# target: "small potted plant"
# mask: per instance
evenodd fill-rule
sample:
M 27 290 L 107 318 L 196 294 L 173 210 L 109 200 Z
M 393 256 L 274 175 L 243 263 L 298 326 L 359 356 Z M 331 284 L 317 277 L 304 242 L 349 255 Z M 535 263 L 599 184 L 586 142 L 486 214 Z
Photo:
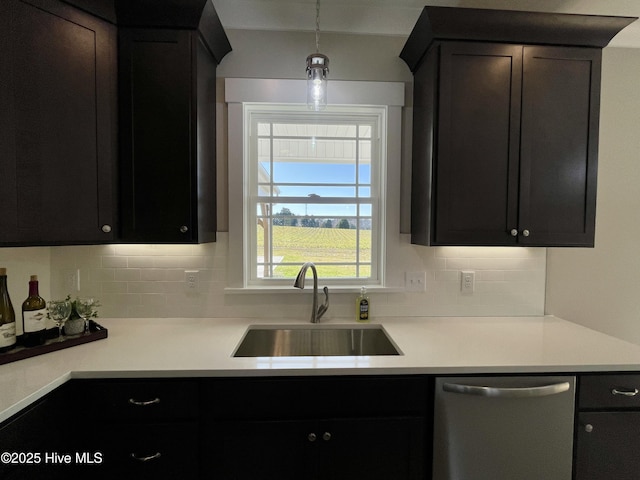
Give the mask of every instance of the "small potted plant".
M 66 300 L 70 301 L 72 305 L 71 315 L 64 325 L 64 335 L 76 335 L 85 331 L 85 319 L 78 312 L 78 302 L 83 301 L 78 298 L 72 301 L 70 295 L 67 295 Z M 90 313 L 87 318 L 94 318 L 98 317 L 97 307 L 101 304 L 97 301 L 93 301 L 91 305 Z

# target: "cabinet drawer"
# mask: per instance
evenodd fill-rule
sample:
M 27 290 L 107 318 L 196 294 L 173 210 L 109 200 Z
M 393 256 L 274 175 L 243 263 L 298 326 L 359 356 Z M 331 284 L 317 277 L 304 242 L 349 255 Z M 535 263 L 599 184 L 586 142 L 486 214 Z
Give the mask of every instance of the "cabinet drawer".
M 218 379 L 205 383 L 205 398 L 214 399 L 217 407 L 212 415 L 227 418 L 257 418 L 261 419 L 280 418 L 301 418 L 335 416 L 342 417 L 424 415 L 429 404 L 428 383 L 427 378 L 416 376 L 412 377 L 394 376 L 383 377 L 373 376 L 362 376 L 358 377 L 294 377 L 235 379 Z
M 102 417 L 117 420 L 134 420 L 139 421 L 159 419 L 167 420 L 196 418 L 198 414 L 198 382 L 188 380 L 124 380 L 106 381 L 80 381 L 77 385 L 87 409 L 93 414 L 99 413 Z
M 579 399 L 578 405 L 579 409 L 613 408 L 640 408 L 640 374 L 620 374 L 618 375 L 603 375 L 583 376 L 580 378 Z
M 106 478 L 111 479 L 121 477 L 143 479 L 198 479 L 198 426 L 194 421 L 183 423 L 121 424 L 115 424 L 105 428 L 100 437 L 94 440 L 98 450 L 102 455 L 101 464 L 92 466 L 94 473 L 91 478 Z M 91 472 L 91 466 L 85 466 L 87 473 Z

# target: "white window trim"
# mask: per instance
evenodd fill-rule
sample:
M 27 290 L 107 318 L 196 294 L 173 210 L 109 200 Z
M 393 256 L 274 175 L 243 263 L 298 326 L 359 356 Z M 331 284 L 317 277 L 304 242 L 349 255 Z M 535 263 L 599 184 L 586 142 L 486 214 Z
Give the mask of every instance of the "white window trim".
M 296 292 L 291 286 L 269 287 L 250 285 L 248 271 L 249 263 L 244 245 L 248 238 L 247 210 L 245 200 L 249 186 L 245 174 L 245 153 L 247 148 L 244 137 L 244 103 L 284 104 L 304 104 L 306 100 L 306 81 L 281 79 L 249 79 L 227 78 L 225 82 L 225 100 L 228 106 L 228 164 L 229 186 L 229 220 L 228 293 L 251 291 L 268 292 Z M 404 104 L 404 84 L 399 82 L 330 81 L 329 86 L 329 102 L 331 106 L 372 106 L 385 107 L 387 114 L 386 165 L 386 189 L 381 206 L 380 217 L 383 221 L 382 250 L 385 256 L 380 276 L 380 285 L 372 285 L 370 289 L 401 290 L 404 283 L 401 272 L 394 272 L 392 266 L 392 252 L 400 248 L 400 177 L 401 155 L 401 117 Z M 360 286 L 355 278 L 352 285 L 333 286 L 331 290 L 348 291 L 358 291 Z

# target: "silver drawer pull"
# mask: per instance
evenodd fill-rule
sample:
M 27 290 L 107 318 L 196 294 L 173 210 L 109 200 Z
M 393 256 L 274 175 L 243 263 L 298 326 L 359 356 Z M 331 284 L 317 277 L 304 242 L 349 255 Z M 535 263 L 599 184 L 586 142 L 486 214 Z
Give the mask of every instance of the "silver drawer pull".
M 128 399 L 129 404 L 139 406 L 147 406 L 151 405 L 158 404 L 160 403 L 160 399 L 157 397 L 153 399 L 146 401 L 138 401 L 132 398 Z
M 139 456 L 135 453 L 130 453 L 130 457 L 138 461 L 142 462 L 146 462 L 157 459 L 161 457 L 161 453 L 160 452 L 156 452 L 156 453 L 151 455 L 145 456 Z
M 620 390 L 616 388 L 615 388 L 610 392 L 614 395 L 620 395 L 630 397 L 636 396 L 639 392 L 638 389 L 628 390 Z
M 539 397 L 557 394 L 568 391 L 571 387 L 568 381 L 555 384 L 533 387 L 503 388 L 483 386 L 477 386 L 447 383 L 443 383 L 443 390 L 452 393 L 475 395 L 489 397 L 512 398 L 518 398 Z

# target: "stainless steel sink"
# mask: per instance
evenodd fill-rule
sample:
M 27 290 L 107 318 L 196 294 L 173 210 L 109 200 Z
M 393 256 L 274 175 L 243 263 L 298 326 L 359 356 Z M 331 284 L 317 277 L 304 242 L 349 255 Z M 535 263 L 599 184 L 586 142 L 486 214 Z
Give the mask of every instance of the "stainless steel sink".
M 362 356 L 385 355 L 398 355 L 402 354 L 382 327 L 377 325 L 367 326 L 322 326 L 315 325 L 277 326 L 250 326 L 234 353 L 233 357 L 272 357 L 295 356 Z

